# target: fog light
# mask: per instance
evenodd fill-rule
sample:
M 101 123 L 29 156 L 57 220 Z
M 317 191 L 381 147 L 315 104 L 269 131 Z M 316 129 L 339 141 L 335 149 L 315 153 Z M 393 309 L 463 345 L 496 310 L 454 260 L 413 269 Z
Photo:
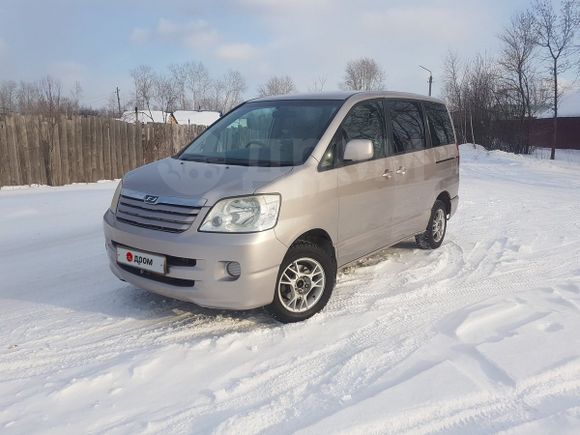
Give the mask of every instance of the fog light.
M 232 262 L 234 261 L 226 263 L 226 270 L 229 275 L 233 278 L 237 279 L 240 276 L 241 272 L 241 267 L 239 263 L 237 262 Z

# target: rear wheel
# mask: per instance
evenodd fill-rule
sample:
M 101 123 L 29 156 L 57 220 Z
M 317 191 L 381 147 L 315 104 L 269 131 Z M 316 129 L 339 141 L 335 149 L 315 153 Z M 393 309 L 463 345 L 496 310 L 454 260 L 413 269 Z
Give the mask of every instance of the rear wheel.
M 417 245 L 422 249 L 435 249 L 440 247 L 446 234 L 447 218 L 446 205 L 440 200 L 436 200 L 431 212 L 429 223 L 425 232 L 415 237 Z
M 334 260 L 329 253 L 314 243 L 307 241 L 298 241 L 288 251 L 280 267 L 276 284 L 274 300 L 267 308 L 274 318 L 284 323 L 297 322 L 307 319 L 323 309 L 329 299 L 335 284 L 336 274 L 336 268 Z

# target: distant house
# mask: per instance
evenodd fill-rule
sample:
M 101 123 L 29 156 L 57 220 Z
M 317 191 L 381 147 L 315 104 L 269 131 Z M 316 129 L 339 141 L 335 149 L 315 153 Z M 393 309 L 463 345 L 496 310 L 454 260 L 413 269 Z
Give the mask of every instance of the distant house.
M 145 124 L 150 123 L 162 123 L 184 125 L 191 125 L 208 126 L 220 118 L 221 114 L 219 112 L 211 111 L 195 111 L 179 110 L 172 113 L 155 110 L 152 111 L 144 110 L 136 111 L 125 111 L 120 119 L 129 123 L 135 123 L 136 119 L 141 123 Z
M 176 123 L 180 125 L 193 125 L 208 126 L 212 124 L 222 116 L 219 112 L 211 111 L 197 111 L 179 110 L 173 112 L 173 116 Z
M 174 124 L 176 123 L 175 119 L 171 113 L 157 110 L 141 110 L 136 112 L 134 111 L 126 111 L 121 115 L 121 120 L 130 123 L 135 123 L 137 119 L 139 123 L 145 124 L 150 123 L 163 123 Z

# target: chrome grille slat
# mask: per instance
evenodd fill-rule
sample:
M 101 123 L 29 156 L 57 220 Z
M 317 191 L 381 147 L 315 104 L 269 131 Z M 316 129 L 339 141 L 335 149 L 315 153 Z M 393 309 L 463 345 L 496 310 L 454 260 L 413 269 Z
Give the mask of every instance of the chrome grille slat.
M 180 223 L 187 223 L 191 224 L 195 220 L 195 216 L 187 216 L 171 214 L 172 213 L 155 212 L 141 209 L 129 208 L 123 204 L 119 204 L 117 211 L 125 214 L 142 218 L 169 222 Z
M 172 229 L 156 225 L 140 224 L 136 222 L 132 221 L 127 221 L 121 218 L 117 217 L 118 222 L 122 222 L 130 225 L 144 228 L 161 231 L 175 233 L 180 233 L 183 231 L 179 230 L 172 230 Z
M 123 196 L 122 195 L 120 201 L 124 204 L 128 206 L 132 206 L 142 208 L 147 210 L 156 211 L 162 211 L 166 212 L 171 213 L 196 216 L 199 212 L 200 208 L 195 207 L 187 207 L 180 205 L 171 205 L 159 203 L 152 205 L 148 204 L 141 200 L 137 200 Z
M 133 213 L 128 213 L 118 208 L 117 213 L 118 215 L 126 220 L 136 219 L 140 219 L 142 224 L 146 221 L 154 221 L 153 224 L 163 225 L 164 223 L 179 225 L 185 225 L 190 226 L 193 221 L 182 221 L 166 218 L 159 217 L 155 217 L 151 215 L 144 216 Z
M 176 232 L 182 232 L 189 228 L 189 225 L 178 225 L 170 223 L 163 223 L 135 217 L 128 217 L 118 214 L 117 219 L 122 222 L 137 226 L 163 231 Z
M 130 197 L 122 193 L 117 207 L 116 216 L 119 221 L 127 224 L 160 231 L 172 232 L 176 233 L 185 231 L 190 228 L 202 208 L 198 207 L 184 205 L 183 201 L 179 201 L 179 204 L 173 204 L 165 198 L 156 204 L 151 204 L 137 198 L 133 192 Z

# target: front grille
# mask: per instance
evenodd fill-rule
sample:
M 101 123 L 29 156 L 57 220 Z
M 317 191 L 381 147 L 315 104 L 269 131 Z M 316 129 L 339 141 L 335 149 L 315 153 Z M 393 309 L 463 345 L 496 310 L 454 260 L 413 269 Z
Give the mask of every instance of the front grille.
M 121 195 L 117 208 L 116 217 L 119 221 L 132 225 L 160 231 L 179 233 L 189 229 L 202 208 L 183 204 L 172 203 L 169 199 L 161 199 L 155 204 L 150 204 L 139 198 L 134 195 L 130 196 L 124 192 Z
M 135 275 L 140 276 L 159 282 L 175 286 L 184 287 L 194 287 L 196 281 L 186 279 L 176 278 L 163 275 L 159 275 L 151 272 L 134 267 L 119 263 L 117 263 L 119 267 L 126 271 Z

